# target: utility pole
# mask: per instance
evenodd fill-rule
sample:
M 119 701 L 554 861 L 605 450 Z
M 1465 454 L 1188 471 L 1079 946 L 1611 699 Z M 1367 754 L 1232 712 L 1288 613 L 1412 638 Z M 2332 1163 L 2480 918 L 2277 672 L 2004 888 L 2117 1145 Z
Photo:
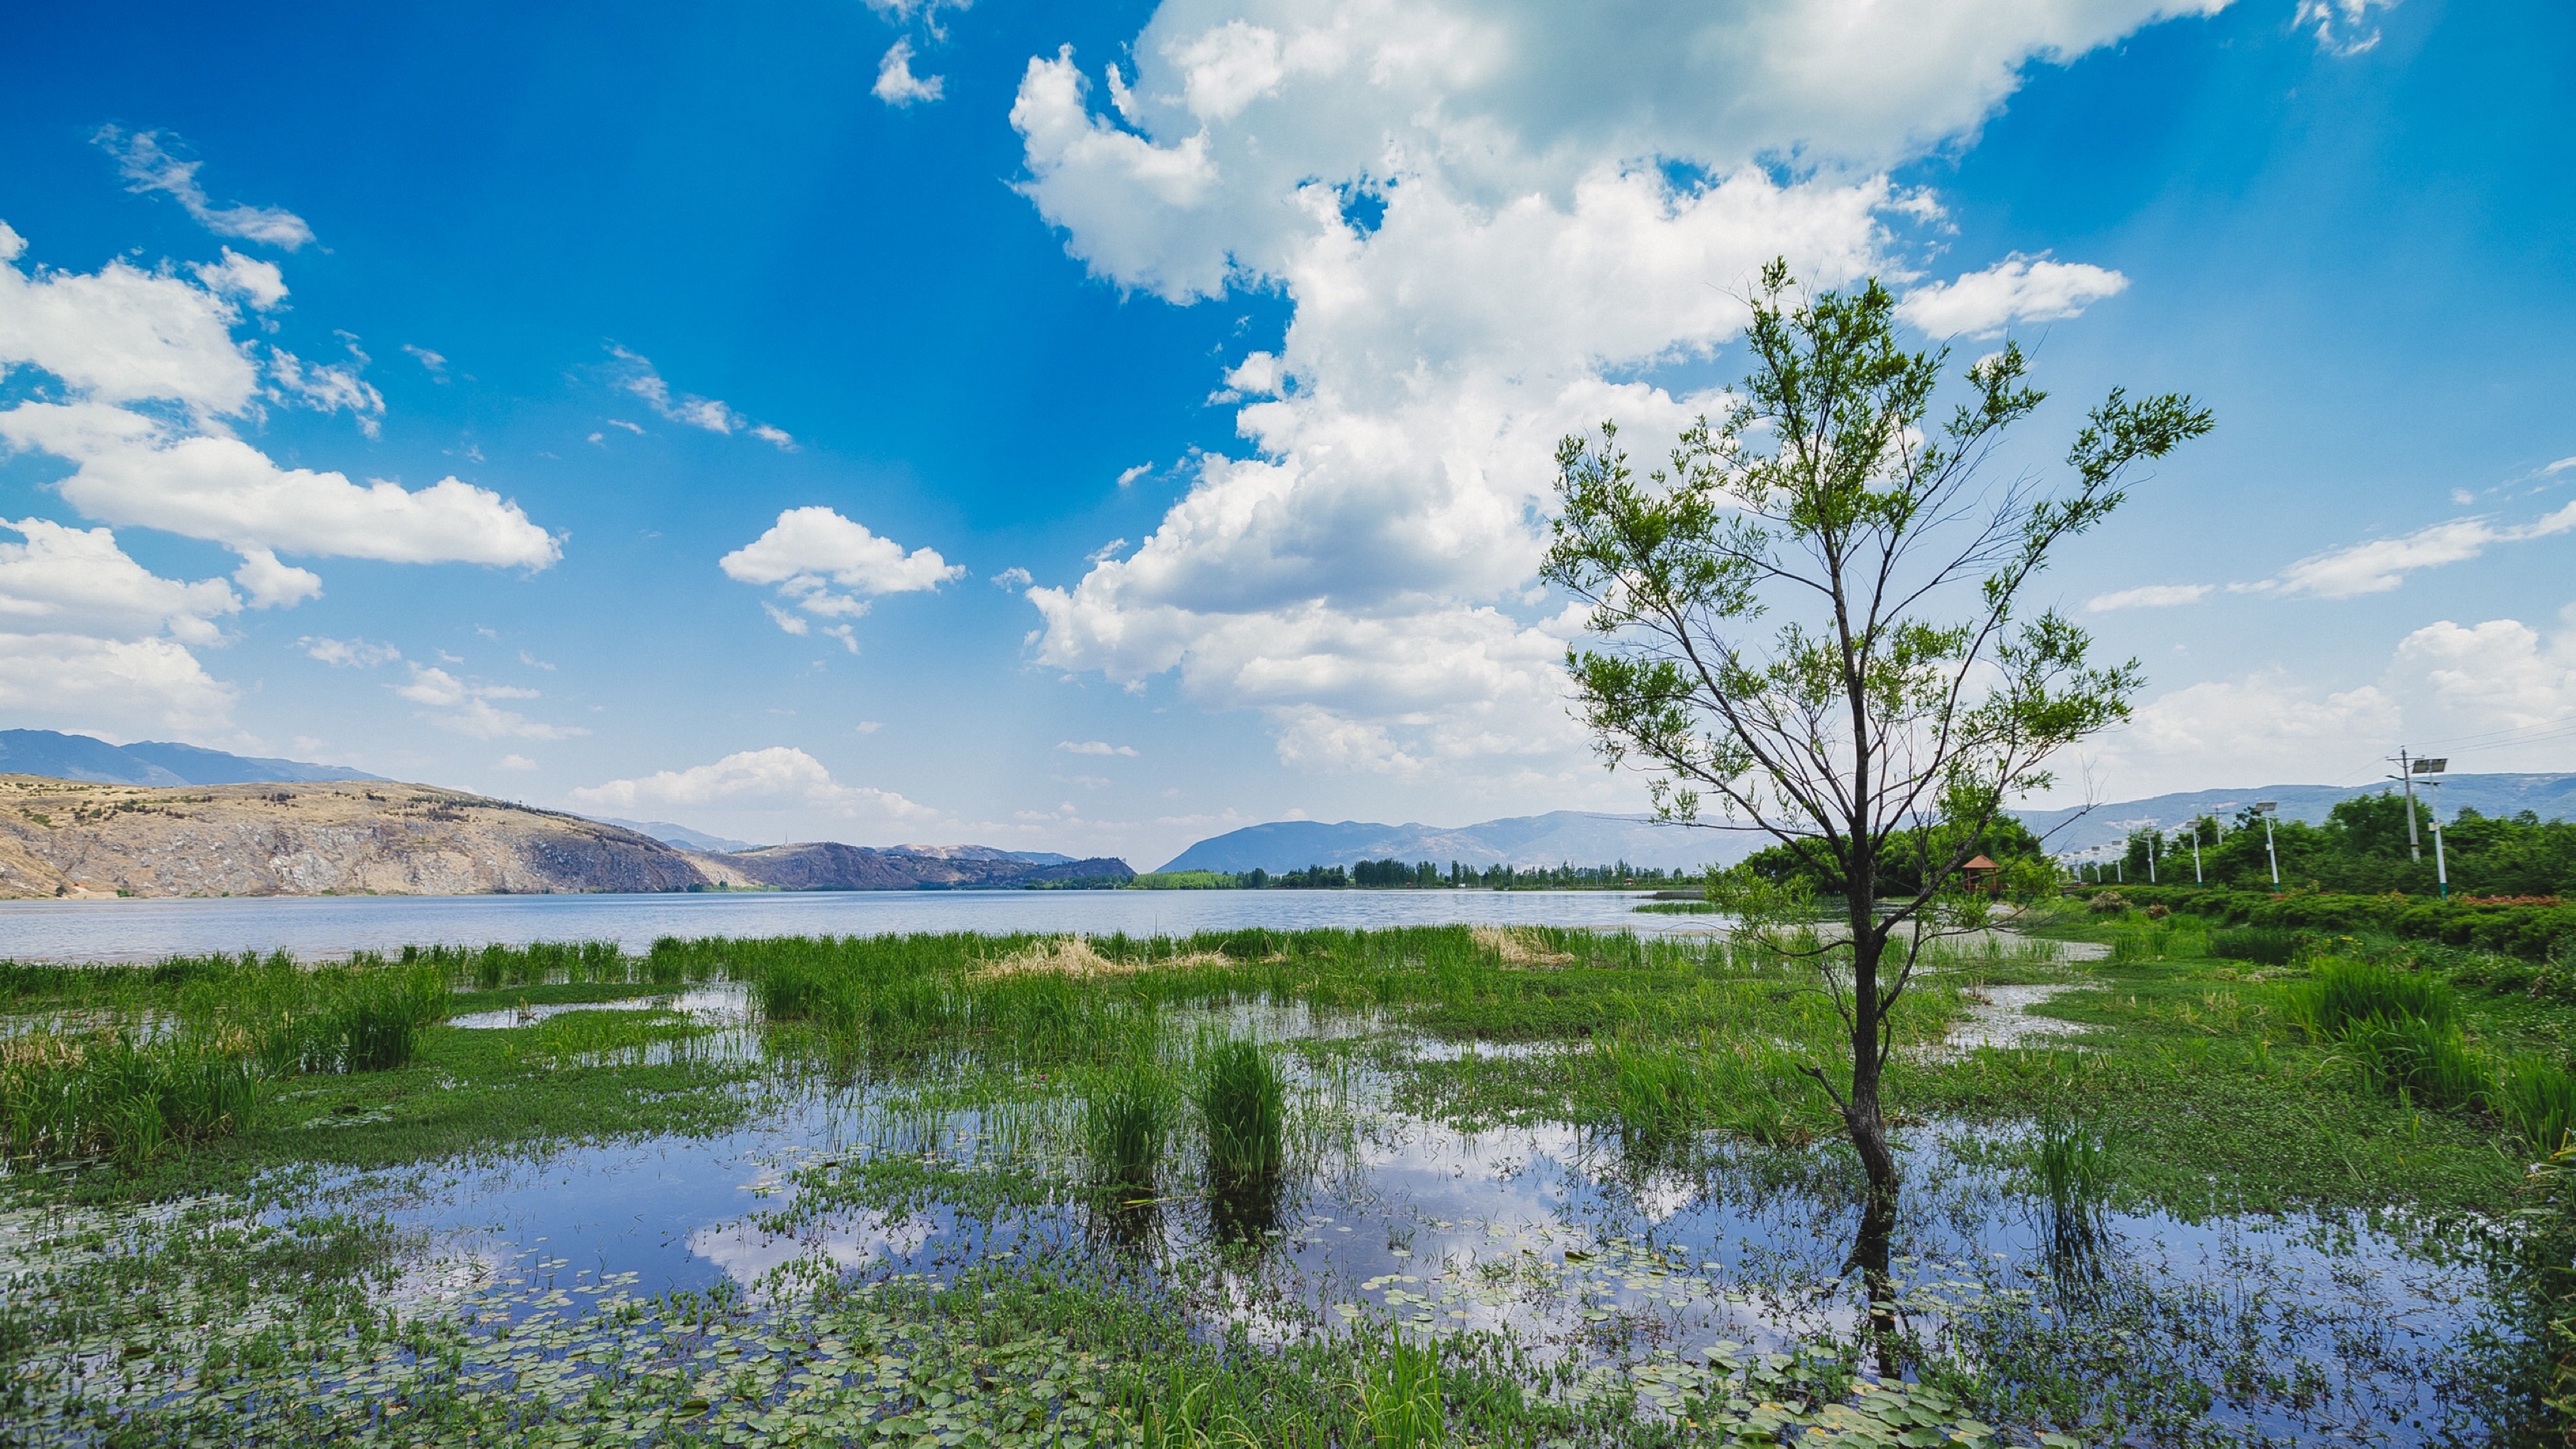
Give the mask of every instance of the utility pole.
M 2197 821 L 2195 821 L 2192 830 L 2192 842 L 2196 885 L 2206 884 L 2203 878 L 2200 846 L 2198 839 Z
M 2164 839 L 2160 828 L 2149 834 L 2147 856 L 2150 874 L 2150 885 L 2157 884 L 2157 860 Z
M 2401 746 L 2400 754 L 2394 759 L 2400 766 L 2399 776 L 2404 787 L 2409 831 L 2410 858 L 2413 863 L 2420 863 L 2421 857 L 2420 843 L 2415 808 L 2413 773 L 2406 748 Z
M 2273 835 L 2273 817 L 2277 809 L 2277 801 L 2256 801 L 2254 809 L 2263 816 L 2265 827 L 2267 857 L 2269 861 L 2274 895 L 2280 894 L 2280 877 Z

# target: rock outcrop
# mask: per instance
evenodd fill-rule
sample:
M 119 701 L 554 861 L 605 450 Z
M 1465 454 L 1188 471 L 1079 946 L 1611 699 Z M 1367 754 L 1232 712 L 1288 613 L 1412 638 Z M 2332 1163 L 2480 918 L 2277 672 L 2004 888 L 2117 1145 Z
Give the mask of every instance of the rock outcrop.
M 585 819 L 448 790 L 382 782 L 263 783 L 170 788 L 77 782 L 19 775 L 0 777 L 0 896 L 126 895 L 145 896 L 658 892 L 701 888 L 707 877 L 681 853 L 643 835 Z
M 904 846 L 881 850 L 828 842 L 804 842 L 722 854 L 688 853 L 691 860 L 712 879 L 734 887 L 761 886 L 787 890 L 884 890 L 1014 888 L 1073 881 L 1125 881 L 1134 875 L 1124 861 L 1102 858 L 1034 863 L 1002 851 L 976 847 L 929 850 Z
M 1033 861 L 984 847 L 870 849 L 820 841 L 723 855 L 680 849 L 637 832 L 585 818 L 439 788 L 377 781 L 267 783 L 167 788 L 0 774 L 0 897 L 573 893 L 649 893 L 706 889 L 875 890 L 998 888 L 1132 879 L 1130 867 L 1115 859 Z

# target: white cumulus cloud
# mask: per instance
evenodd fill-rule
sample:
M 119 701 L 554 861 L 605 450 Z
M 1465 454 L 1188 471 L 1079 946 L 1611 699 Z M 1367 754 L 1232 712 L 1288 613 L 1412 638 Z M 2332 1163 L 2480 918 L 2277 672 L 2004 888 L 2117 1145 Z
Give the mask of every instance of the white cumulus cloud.
M 897 38 L 882 58 L 872 93 L 891 106 L 902 107 L 918 102 L 931 102 L 941 98 L 944 82 L 941 76 L 915 76 L 910 67 L 913 51 L 910 38 Z
M 2278 667 L 2180 686 L 2143 702 L 2130 725 L 2085 750 L 2095 795 L 2113 799 L 2209 786 L 2284 783 L 2353 784 L 2375 779 L 2395 744 L 2409 743 L 2454 756 L 2454 771 L 2564 770 L 2564 734 L 2545 727 L 2576 722 L 2576 606 L 2567 608 L 2548 632 L 2512 618 L 2465 624 L 2443 619 L 2412 630 L 2396 642 L 2373 678 L 2319 679 Z M 2517 742 L 2511 731 L 2536 731 L 2539 737 Z
M 123 552 L 109 528 L 79 529 L 36 518 L 0 523 L 0 534 L 15 534 L 19 543 L 0 538 L 0 712 L 21 725 L 202 735 L 228 719 L 235 691 L 208 676 L 191 648 L 223 643 L 220 621 L 239 612 L 243 602 L 223 579 L 188 582 L 157 577 Z
M 785 510 L 759 538 L 719 559 L 719 568 L 735 581 L 774 588 L 780 603 L 763 604 L 770 616 L 785 632 L 806 634 L 808 622 L 789 609 L 828 619 L 853 619 L 869 611 L 872 596 L 930 590 L 966 574 L 963 565 L 953 565 L 927 546 L 909 551 L 824 505 Z M 845 627 L 835 634 L 855 651 Z
M 1763 261 L 1783 254 L 1811 285 L 1897 270 L 1895 228 L 1938 213 L 1931 197 L 1899 191 L 1878 168 L 1971 133 L 2035 63 L 2072 58 L 2162 16 L 2216 10 L 2224 0 L 2007 0 L 1869 10 L 1808 0 L 1649 5 L 1618 16 L 1538 3 L 1381 5 L 1357 0 L 1167 0 L 1130 48 L 1136 71 L 1082 72 L 1069 48 L 1030 59 L 1010 115 L 1024 145 L 1023 191 L 1096 276 L 1182 305 L 1239 287 L 1279 289 L 1294 305 L 1285 340 L 1226 369 L 1244 456 L 1200 456 L 1189 489 L 1132 555 L 1101 555 L 1073 585 L 1028 590 L 1043 619 L 1037 661 L 1130 684 L 1173 669 L 1196 701 L 1269 712 L 1285 759 L 1315 769 L 1515 772 L 1574 769 L 1583 741 L 1564 713 L 1563 622 L 1530 614 L 1557 437 L 1617 416 L 1642 454 L 1724 396 L 1639 381 L 1661 366 L 1707 358 L 1747 320 L 1744 296 Z M 2113 284 L 2103 270 L 2016 257 L 1999 269 L 2011 316 L 2059 315 Z M 1806 164 L 1783 174 L 1763 162 L 1790 153 Z
M 230 336 L 240 317 L 231 295 L 282 296 L 273 267 L 229 254 L 209 286 L 113 261 L 92 274 L 21 270 L 22 238 L 0 225 L 0 366 L 27 364 L 58 379 L 68 395 L 0 409 L 0 445 L 62 457 L 76 468 L 56 486 L 64 500 L 96 519 L 217 541 L 244 555 L 243 582 L 263 605 L 287 602 L 318 592 L 318 577 L 277 562 L 276 552 L 420 563 L 463 562 L 543 568 L 559 558 L 559 544 L 508 499 L 452 477 L 417 492 L 380 479 L 361 487 L 339 472 L 279 467 L 226 421 L 255 416 L 260 398 L 352 409 L 370 424 L 384 404 L 352 364 L 310 365 L 272 348 L 266 393 L 253 351 Z M 178 403 L 184 419 L 130 405 Z
M 1935 337 L 1996 335 L 2016 324 L 2077 316 L 2094 302 L 2124 291 L 2129 282 L 2122 274 L 2089 264 L 2059 262 L 2016 255 L 1978 272 L 1915 289 L 1898 304 L 1898 315 Z
M 573 798 L 591 807 L 632 815 L 652 808 L 719 807 L 751 809 L 808 808 L 851 817 L 878 817 L 897 820 L 934 818 L 938 813 L 893 792 L 839 783 L 824 764 L 799 748 L 778 746 L 728 755 L 714 763 L 572 790 Z

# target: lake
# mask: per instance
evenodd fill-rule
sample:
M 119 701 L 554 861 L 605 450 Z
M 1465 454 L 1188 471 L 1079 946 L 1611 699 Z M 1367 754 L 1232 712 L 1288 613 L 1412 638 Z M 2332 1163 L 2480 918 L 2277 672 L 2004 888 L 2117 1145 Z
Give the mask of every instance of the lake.
M 0 960 L 126 963 L 218 951 L 284 951 L 303 959 L 335 959 L 359 950 L 390 952 L 409 945 L 601 940 L 641 953 L 657 937 L 865 936 L 922 932 L 1185 935 L 1205 930 L 1351 928 L 1452 924 L 1587 927 L 1668 933 L 1706 930 L 1709 918 L 1637 913 L 1644 892 L 1345 889 L 1320 891 L 970 891 L 201 898 L 0 901 Z

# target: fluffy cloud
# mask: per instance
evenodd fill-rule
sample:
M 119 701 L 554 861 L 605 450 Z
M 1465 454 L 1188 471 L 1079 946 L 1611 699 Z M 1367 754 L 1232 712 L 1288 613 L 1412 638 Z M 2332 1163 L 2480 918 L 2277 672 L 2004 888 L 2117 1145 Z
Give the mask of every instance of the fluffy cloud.
M 144 413 L 87 402 L 61 404 L 29 402 L 0 414 L 0 441 L 71 460 L 78 470 L 58 486 L 62 497 L 86 514 L 114 523 L 146 526 L 225 544 L 247 555 L 264 550 L 414 563 L 462 562 L 543 569 L 560 558 L 560 543 L 528 519 L 516 503 L 452 477 L 417 492 L 380 479 L 361 487 L 339 472 L 281 468 L 260 450 L 233 436 L 173 429 Z
M 1936 337 L 1997 335 L 2015 324 L 2078 316 L 2089 304 L 2123 291 L 2129 283 L 2121 273 L 2088 264 L 2073 264 L 2015 255 L 1984 270 L 1913 290 L 1898 304 L 1898 315 Z
M 923 547 L 911 551 L 826 507 L 817 505 L 787 510 L 758 539 L 722 557 L 718 565 L 727 576 L 743 583 L 774 587 L 780 600 L 804 614 L 830 619 L 853 619 L 868 612 L 871 596 L 931 590 L 966 573 L 964 566 L 948 564 L 934 549 Z M 791 635 L 807 633 L 807 620 L 774 604 L 765 605 L 772 619 Z M 855 651 L 855 646 L 845 626 L 833 632 Z
M 714 763 L 676 771 L 665 770 L 639 779 L 622 779 L 571 791 L 573 798 L 591 807 L 629 814 L 669 808 L 726 807 L 741 809 L 807 808 L 848 816 L 905 820 L 934 818 L 938 813 L 892 792 L 840 784 L 823 764 L 799 748 L 780 746 L 728 755 Z
M 226 420 L 255 415 L 261 397 L 328 408 L 348 407 L 368 421 L 383 410 L 382 398 L 348 364 L 307 365 L 290 353 L 271 348 L 264 392 L 258 358 L 230 332 L 241 319 L 233 297 L 270 306 L 285 293 L 274 267 L 227 252 L 224 264 L 197 269 L 198 282 L 113 261 L 92 274 L 20 270 L 23 239 L 0 225 L 0 364 L 26 364 L 54 376 L 69 394 L 63 400 L 30 400 L 0 412 L 0 445 L 62 457 L 77 468 L 58 488 L 72 506 L 109 523 L 150 527 L 223 543 L 244 555 L 243 581 L 261 604 L 287 602 L 319 592 L 315 575 L 278 564 L 276 551 L 418 563 L 461 562 L 543 568 L 559 558 L 559 544 L 510 501 L 452 477 L 418 492 L 382 480 L 360 487 L 338 472 L 282 468 L 232 431 Z M 177 403 L 185 419 L 134 405 Z
M 21 633 L 93 635 L 137 639 L 165 633 L 186 644 L 213 644 L 222 637 L 215 621 L 239 611 L 242 602 L 222 579 L 185 583 L 155 576 L 124 553 L 108 528 L 83 530 L 33 518 L 0 524 L 25 542 L 0 542 L 0 628 Z
M 609 350 L 618 363 L 621 375 L 618 385 L 665 419 L 719 434 L 747 433 L 785 451 L 796 451 L 794 439 L 783 430 L 749 419 L 720 400 L 675 393 L 647 358 L 613 344 Z M 619 426 L 641 431 L 630 424 L 619 422 Z
M 490 740 L 508 738 L 557 739 L 588 734 L 586 729 L 545 724 L 491 703 L 498 699 L 519 700 L 539 698 L 539 692 L 519 687 L 464 681 L 442 669 L 412 662 L 409 682 L 392 688 L 402 698 L 428 707 L 424 715 L 434 724 L 477 739 Z
M 114 260 L 92 275 L 43 271 L 31 276 L 16 265 L 27 244 L 16 232 L 0 222 L 0 312 L 0 366 L 33 365 L 89 399 L 105 404 L 173 400 L 201 418 L 241 414 L 259 389 L 259 368 L 251 350 L 230 336 L 239 314 L 223 293 L 172 274 L 146 272 Z
M 2400 742 L 2455 756 L 2454 769 L 2488 771 L 2564 769 L 2564 735 L 2518 741 L 2509 735 L 2576 721 L 2576 606 L 2569 607 L 2549 634 L 2515 619 L 2496 619 L 2469 625 L 2444 620 L 2415 629 L 2397 641 L 2376 677 L 2322 685 L 2278 668 L 2181 687 L 2144 703 L 2130 725 L 2087 750 L 2091 791 L 2103 799 L 2222 784 L 2349 783 L 2373 778 Z
M 2396 649 L 2391 678 L 2424 704 L 2409 721 L 2423 724 L 2433 739 L 2487 735 L 2576 720 L 2576 605 L 2561 613 L 2556 634 L 2550 638 L 2517 620 L 2503 619 L 2467 626 L 2443 620 L 2410 633 Z M 2564 768 L 2563 745 L 2540 748 L 2525 767 Z M 2482 761 L 2479 769 L 2502 768 Z
M 0 708 L 15 725 L 113 734 L 200 737 L 228 720 L 238 691 L 211 677 L 189 650 L 171 639 L 112 640 L 88 636 L 0 633 Z
M 228 584 L 218 578 L 191 583 L 157 577 L 124 553 L 108 528 L 82 530 L 31 517 L 0 526 L 23 542 L 0 541 L 0 711 L 21 724 L 199 735 L 228 717 L 235 694 L 208 676 L 189 647 L 221 643 L 220 620 L 238 612 L 243 603 Z
M 913 51 L 909 37 L 897 39 L 882 58 L 872 93 L 891 106 L 902 107 L 918 102 L 931 102 L 941 98 L 944 82 L 941 76 L 916 77 L 910 67 Z
M 129 135 L 111 124 L 94 135 L 94 141 L 116 158 L 132 192 L 169 194 L 199 223 L 215 233 L 294 251 L 315 238 L 305 220 L 281 208 L 244 205 L 216 206 L 196 178 L 203 162 L 178 158 L 164 144 L 161 132 L 149 131 Z
M 1104 110 L 1069 50 L 1030 60 L 1010 116 L 1025 141 L 1025 192 L 1096 276 L 1182 304 L 1242 286 L 1279 287 L 1295 304 L 1284 346 L 1243 358 L 1225 376 L 1249 456 L 1200 458 L 1191 488 L 1132 556 L 1102 556 L 1077 583 L 1027 591 L 1044 620 L 1037 659 L 1133 684 L 1170 669 L 1199 702 L 1269 711 L 1286 759 L 1318 769 L 1559 769 L 1581 749 L 1562 707 L 1562 625 L 1527 615 L 1557 437 L 1615 415 L 1644 451 L 1723 398 L 1639 381 L 1665 365 L 1704 359 L 1743 326 L 1749 280 L 1775 254 L 1817 284 L 1894 270 L 1891 227 L 1938 213 L 1930 198 L 1900 193 L 1876 167 L 1973 130 L 2034 60 L 2074 56 L 2164 14 L 2208 12 L 2223 1 L 2108 0 L 1875 7 L 1859 29 L 1841 5 L 1759 0 L 1603 17 L 1555 5 L 1375 5 L 1353 0 L 1167 0 L 1132 47 L 1138 71 L 1103 70 Z M 2054 316 L 2115 284 L 2099 269 L 2021 258 L 1937 290 L 1961 315 Z M 1763 164 L 1785 154 L 1808 163 L 1785 177 Z

